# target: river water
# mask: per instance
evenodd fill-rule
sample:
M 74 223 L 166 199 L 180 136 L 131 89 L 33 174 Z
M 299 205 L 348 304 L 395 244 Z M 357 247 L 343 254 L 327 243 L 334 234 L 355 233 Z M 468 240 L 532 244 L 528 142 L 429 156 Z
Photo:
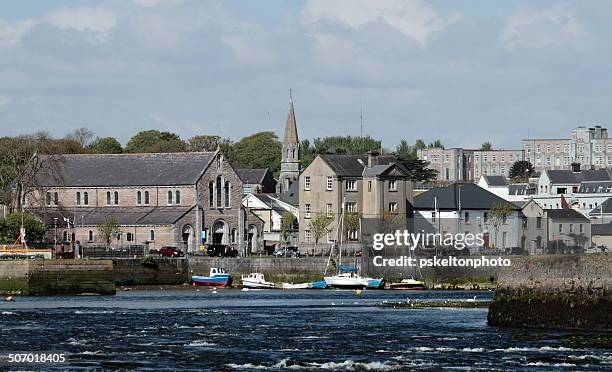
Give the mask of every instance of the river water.
M 0 347 L 2 353 L 31 351 L 66 353 L 66 364 L 27 365 L 27 369 L 111 369 L 138 368 L 158 371 L 182 369 L 201 370 L 399 370 L 460 368 L 502 371 L 527 368 L 533 370 L 612 370 L 612 350 L 603 335 L 488 327 L 486 323 L 487 309 L 443 309 L 439 308 L 405 309 L 384 308 L 377 306 L 385 301 L 467 299 L 477 295 L 477 300 L 492 298 L 491 292 L 443 292 L 365 291 L 360 294 L 350 291 L 305 290 L 301 291 L 242 291 L 235 289 L 210 290 L 189 288 L 176 290 L 135 290 L 111 296 L 39 297 L 18 297 L 15 302 L 0 302 Z

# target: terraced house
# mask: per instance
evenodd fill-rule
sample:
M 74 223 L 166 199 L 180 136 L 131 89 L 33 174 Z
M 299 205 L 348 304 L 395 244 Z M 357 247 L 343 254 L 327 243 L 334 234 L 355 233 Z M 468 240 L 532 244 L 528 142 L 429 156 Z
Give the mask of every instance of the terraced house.
M 196 252 L 205 244 L 229 244 L 245 255 L 261 227 L 262 221 L 252 214 L 247 214 L 242 205 L 243 182 L 221 152 L 144 154 L 94 154 L 60 155 L 48 157 L 44 161 L 54 164 L 39 173 L 37 180 L 38 188 L 27 196 L 27 208 L 40 215 L 49 226 L 50 241 L 57 240 L 70 248 L 72 242 L 78 241 L 83 245 L 104 245 L 97 228 L 111 217 L 119 223 L 121 232 L 110 243 L 115 246 L 138 244 L 154 250 L 166 246 L 175 246 L 185 251 Z

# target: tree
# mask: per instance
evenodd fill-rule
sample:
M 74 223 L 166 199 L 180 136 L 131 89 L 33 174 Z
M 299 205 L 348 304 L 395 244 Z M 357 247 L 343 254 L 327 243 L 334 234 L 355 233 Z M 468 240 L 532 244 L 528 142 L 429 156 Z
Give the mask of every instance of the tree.
M 346 212 L 344 218 L 344 232 L 347 239 L 350 239 L 350 234 L 355 231 L 359 231 L 361 226 L 361 214 L 357 212 Z
M 288 212 L 284 212 L 281 218 L 281 236 L 284 242 L 287 242 L 289 237 L 290 232 L 294 231 L 295 227 L 295 221 L 296 221 L 295 217 L 292 213 Z
M 22 221 L 22 212 L 16 212 L 14 213 L 10 213 L 5 219 L 0 222 L 0 241 L 3 243 L 14 243 L 20 234 L 20 229 Z M 40 218 L 30 213 L 24 212 L 23 215 L 23 223 L 26 233 L 26 240 L 29 242 L 43 242 L 47 230 L 46 226 Z
M 491 209 L 487 212 L 487 222 L 493 227 L 494 231 L 494 246 L 496 249 L 497 244 L 499 228 L 505 223 L 507 218 L 512 212 L 512 208 L 509 203 L 501 202 L 493 205 Z
M 98 137 L 90 146 L 93 152 L 101 154 L 119 154 L 123 152 L 123 149 L 120 143 L 116 139 L 112 137 L 108 137 L 100 138 Z
M 320 241 L 318 240 L 328 233 L 327 226 L 332 222 L 333 218 L 332 217 L 328 217 L 324 215 L 318 215 L 311 219 L 309 223 L 309 228 L 314 239 L 316 245 Z
M 492 144 L 491 143 L 487 141 L 488 142 L 484 142 L 481 146 L 481 151 L 489 151 L 493 150 Z
M 94 133 L 90 130 L 86 128 L 83 127 L 76 129 L 69 134 L 64 138 L 74 141 L 80 144 L 80 146 L 84 148 L 90 146 L 94 137 Z
M 535 170 L 532 164 L 528 161 L 523 160 L 519 160 L 514 163 L 510 169 L 509 174 L 510 179 L 514 182 L 528 182 L 529 177 L 531 177 Z
M 213 135 L 199 135 L 190 138 L 186 142 L 188 151 L 194 151 L 198 152 L 205 151 L 216 151 L 217 147 L 223 144 L 231 144 L 231 141 L 228 139 L 224 139 L 219 136 Z
M 422 139 L 417 139 L 414 146 L 415 150 L 422 150 L 426 148 L 427 147 L 425 143 Z
M 243 138 L 234 144 L 229 148 L 222 149 L 225 157 L 229 159 L 235 168 L 268 168 L 277 177 L 280 170 L 280 155 L 282 151 L 282 146 L 276 135 L 271 130 L 254 134 Z
M 113 238 L 117 238 L 121 231 L 117 219 L 113 216 L 109 216 L 105 218 L 102 224 L 98 226 L 97 230 L 99 235 L 104 243 L 110 245 Z
M 332 136 L 330 137 L 323 137 L 315 138 L 313 142 L 313 153 L 318 154 L 341 154 L 362 155 L 372 150 L 381 150 L 381 141 L 368 136 L 363 137 L 349 136 Z
M 400 162 L 407 170 L 411 180 L 419 182 L 428 182 L 436 179 L 437 171 L 432 169 L 428 168 L 429 163 L 417 158 L 415 147 L 409 146 L 406 140 L 401 140 L 399 145 L 396 148 L 395 155 Z
M 180 138 L 177 134 L 166 132 L 161 132 L 157 130 L 149 130 L 140 132 L 131 138 L 127 144 L 125 150 L 128 153 L 151 153 L 174 152 L 181 152 L 185 151 L 186 147 L 185 143 Z
M 445 148 L 441 141 L 438 139 L 428 145 L 429 148 L 438 148 L 443 149 Z

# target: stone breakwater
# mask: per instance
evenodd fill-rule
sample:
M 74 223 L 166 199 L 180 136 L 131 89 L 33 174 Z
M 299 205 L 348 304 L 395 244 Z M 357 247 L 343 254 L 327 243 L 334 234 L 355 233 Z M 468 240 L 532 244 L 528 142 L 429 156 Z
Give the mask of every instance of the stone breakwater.
M 488 322 L 492 326 L 529 327 L 559 329 L 571 329 L 612 332 L 612 255 L 599 254 L 595 255 L 532 256 L 514 259 L 511 266 L 500 271 L 495 296 L 489 307 Z

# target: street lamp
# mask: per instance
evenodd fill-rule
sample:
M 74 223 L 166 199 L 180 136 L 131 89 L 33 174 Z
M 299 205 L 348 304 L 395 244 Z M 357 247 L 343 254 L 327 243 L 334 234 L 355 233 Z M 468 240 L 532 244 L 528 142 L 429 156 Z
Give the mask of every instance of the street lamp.
M 57 222 L 58 218 L 56 217 L 53 218 L 54 222 L 54 250 L 56 254 L 57 252 Z

